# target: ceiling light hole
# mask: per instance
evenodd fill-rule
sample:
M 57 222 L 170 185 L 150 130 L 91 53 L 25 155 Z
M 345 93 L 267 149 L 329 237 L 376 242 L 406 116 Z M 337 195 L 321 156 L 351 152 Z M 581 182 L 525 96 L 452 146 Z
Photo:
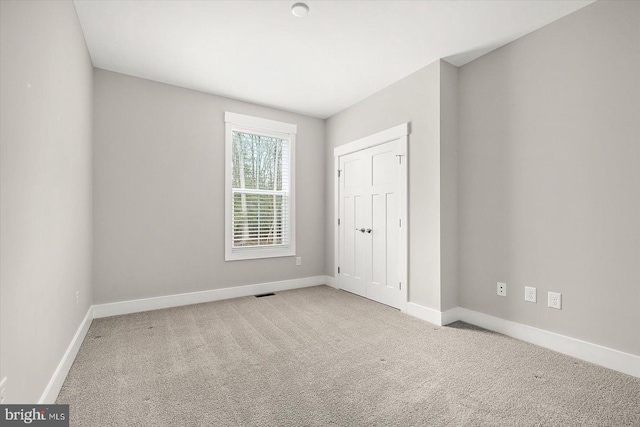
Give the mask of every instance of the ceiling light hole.
M 297 3 L 293 5 L 291 9 L 294 16 L 299 17 L 304 17 L 309 11 L 309 7 L 304 3 Z

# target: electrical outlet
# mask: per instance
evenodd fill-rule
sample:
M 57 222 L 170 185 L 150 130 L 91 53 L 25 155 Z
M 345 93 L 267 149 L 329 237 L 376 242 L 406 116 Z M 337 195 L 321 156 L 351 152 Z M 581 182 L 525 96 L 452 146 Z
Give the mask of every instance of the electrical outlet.
M 506 297 L 507 295 L 507 287 L 506 283 L 498 282 L 497 283 L 497 295 Z
M 300 257 L 296 257 L 296 265 L 298 266 L 302 265 L 302 258 Z
M 561 310 L 562 302 L 561 304 L 562 298 L 562 294 L 560 293 L 552 292 L 548 292 L 548 307 L 556 309 Z
M 525 286 L 525 295 L 524 299 L 529 302 L 536 303 L 537 301 L 537 291 L 535 287 L 533 287 Z
M 6 389 L 7 377 L 4 377 L 0 382 L 0 404 L 4 404 L 4 403 L 6 400 Z
M 80 305 L 79 304 L 80 291 L 77 291 L 76 294 L 76 305 Z

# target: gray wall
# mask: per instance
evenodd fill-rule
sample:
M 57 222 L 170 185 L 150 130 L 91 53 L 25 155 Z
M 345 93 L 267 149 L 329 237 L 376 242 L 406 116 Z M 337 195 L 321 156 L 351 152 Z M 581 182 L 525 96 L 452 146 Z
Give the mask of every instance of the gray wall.
M 441 231 L 441 303 L 440 310 L 444 311 L 458 306 L 458 272 L 459 268 L 458 251 L 458 176 L 459 172 L 458 167 L 458 68 L 441 60 L 440 81 L 440 142 L 441 148 L 440 169 Z
M 640 126 L 640 2 L 597 2 L 460 68 L 459 72 L 460 148 L 459 158 L 460 248 L 460 303 L 464 307 L 635 354 L 640 354 Z M 562 311 L 546 308 L 547 291 L 562 292 Z M 538 304 L 525 303 L 523 299 L 524 285 L 538 287 Z M 508 298 L 496 297 L 496 281 L 508 282 Z
M 441 61 L 437 61 L 326 120 L 326 224 L 327 234 L 326 257 L 326 275 L 335 276 L 334 249 L 334 181 L 335 177 L 333 151 L 335 147 L 389 128 L 404 122 L 411 122 L 409 142 L 409 173 L 410 177 L 409 202 L 410 242 L 409 297 L 411 301 L 437 310 L 441 309 L 441 128 L 440 84 L 441 69 L 450 76 L 456 69 Z M 447 129 L 447 138 L 454 143 L 455 136 Z M 447 207 L 454 206 L 447 200 Z M 454 299 L 457 292 L 453 290 Z M 447 148 L 447 153 L 453 152 Z
M 7 376 L 7 403 L 37 402 L 91 304 L 91 179 L 92 67 L 72 2 L 2 1 L 0 5 L 0 152 L 0 378 Z M 76 291 L 80 292 L 80 303 L 76 305 Z
M 456 305 L 640 355 L 640 336 L 632 326 L 640 324 L 640 113 L 640 2 L 597 2 L 458 69 L 439 60 L 325 121 L 92 68 L 73 6 L 70 2 L 1 1 L 0 6 L 0 252 L 0 378 L 7 376 L 7 402 L 37 402 L 92 301 L 92 260 L 95 304 L 334 273 L 333 234 L 333 148 L 404 122 L 410 122 L 410 301 L 444 311 Z M 297 124 L 297 247 L 304 264 L 297 268 L 293 258 L 224 262 L 224 110 Z M 563 292 L 563 310 L 546 308 L 546 291 Z M 524 285 L 538 287 L 538 304 L 523 302 Z M 495 296 L 495 281 L 508 282 L 508 298 Z
M 94 75 L 94 300 L 96 304 L 320 275 L 324 274 L 324 120 L 317 119 L 102 70 L 96 69 Z M 294 257 L 224 262 L 224 113 L 228 111 L 297 124 L 296 187 L 297 255 L 302 257 L 303 266 L 296 266 Z

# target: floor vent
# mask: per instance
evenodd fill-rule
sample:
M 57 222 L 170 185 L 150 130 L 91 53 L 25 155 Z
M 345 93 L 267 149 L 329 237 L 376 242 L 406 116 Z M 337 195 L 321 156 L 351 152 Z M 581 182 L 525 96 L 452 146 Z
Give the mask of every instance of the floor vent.
M 276 294 L 274 293 L 267 293 L 263 294 L 255 295 L 256 298 L 260 298 L 269 296 L 273 296 Z

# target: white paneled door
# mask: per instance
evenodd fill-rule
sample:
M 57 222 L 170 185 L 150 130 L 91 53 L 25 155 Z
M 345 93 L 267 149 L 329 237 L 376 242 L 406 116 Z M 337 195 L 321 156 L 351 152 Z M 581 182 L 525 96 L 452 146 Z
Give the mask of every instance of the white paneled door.
M 339 250 L 338 261 L 340 269 L 339 276 L 340 288 L 396 308 L 402 308 L 406 300 L 406 292 L 402 288 L 403 274 L 402 225 L 404 197 L 402 193 L 403 151 L 400 139 L 344 155 L 339 157 L 339 214 Z

